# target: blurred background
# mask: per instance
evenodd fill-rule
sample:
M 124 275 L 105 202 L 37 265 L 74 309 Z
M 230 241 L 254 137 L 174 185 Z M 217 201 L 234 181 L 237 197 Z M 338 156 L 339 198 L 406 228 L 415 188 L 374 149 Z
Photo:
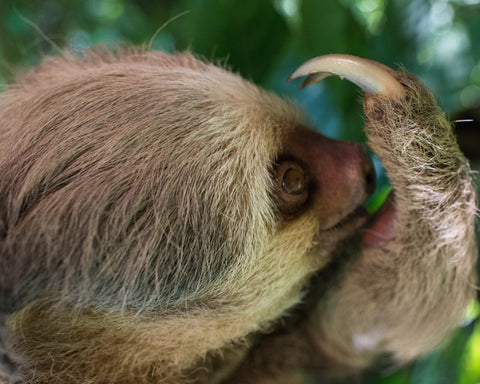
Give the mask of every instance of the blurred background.
M 298 101 L 306 109 L 313 124 L 328 136 L 361 142 L 365 139 L 362 130 L 363 118 L 360 100 L 361 93 L 355 86 L 337 79 L 330 79 L 299 92 L 300 80 L 289 84 L 285 80 L 298 65 L 315 56 L 330 53 L 348 53 L 373 59 L 393 67 L 403 66 L 423 80 L 433 92 L 451 120 L 461 120 L 455 123 L 460 143 L 475 169 L 480 169 L 480 24 L 480 0 L 156 0 L 0 0 L 0 92 L 15 74 L 36 64 L 46 55 L 58 53 L 60 48 L 67 48 L 81 55 L 87 47 L 99 44 L 114 47 L 122 43 L 143 44 L 154 50 L 190 50 L 209 60 L 224 64 L 263 87 Z M 462 328 L 432 354 L 396 372 L 385 371 L 371 372 L 358 379 L 358 383 L 411 384 L 480 383 L 480 322 L 475 321 L 480 311 L 478 302 L 473 302 Z M 388 182 L 377 161 L 379 189 L 371 205 L 373 210 L 389 189 Z

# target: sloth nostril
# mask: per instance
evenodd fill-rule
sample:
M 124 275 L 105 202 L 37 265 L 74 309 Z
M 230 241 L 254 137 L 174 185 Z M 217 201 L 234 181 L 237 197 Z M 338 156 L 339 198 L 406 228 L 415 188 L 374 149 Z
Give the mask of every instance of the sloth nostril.
M 375 172 L 373 166 L 369 166 L 369 167 L 366 172 L 365 180 L 366 184 L 366 191 L 368 196 L 370 196 L 374 193 L 376 186 L 376 181 Z
M 375 192 L 376 184 L 376 177 L 375 170 L 372 159 L 368 154 L 365 147 L 362 147 L 361 151 L 361 155 L 362 169 L 364 175 L 365 189 L 368 198 Z

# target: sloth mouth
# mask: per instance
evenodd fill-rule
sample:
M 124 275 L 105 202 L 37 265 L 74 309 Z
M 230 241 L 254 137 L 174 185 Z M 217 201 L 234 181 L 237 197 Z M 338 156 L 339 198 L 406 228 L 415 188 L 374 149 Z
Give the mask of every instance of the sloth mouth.
M 372 215 L 368 213 L 367 208 L 363 205 L 358 206 L 343 218 L 339 222 L 329 229 L 331 231 L 343 231 L 351 233 L 360 230 L 360 237 L 362 248 L 380 248 L 384 246 L 394 238 L 396 233 L 396 208 L 394 192 L 392 190 L 380 208 Z
M 328 230 L 355 230 L 360 228 L 366 224 L 369 219 L 369 215 L 367 210 L 364 205 L 360 205 L 345 216 Z

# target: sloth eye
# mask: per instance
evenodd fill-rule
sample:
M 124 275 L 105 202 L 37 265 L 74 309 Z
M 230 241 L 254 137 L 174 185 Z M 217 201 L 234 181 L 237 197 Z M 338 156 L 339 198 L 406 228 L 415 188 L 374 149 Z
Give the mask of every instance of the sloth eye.
M 284 160 L 277 163 L 275 169 L 275 182 L 277 186 L 277 201 L 280 211 L 289 215 L 296 213 L 303 207 L 307 200 L 308 196 L 308 179 L 304 170 L 296 161 Z
M 301 194 L 305 190 L 306 186 L 306 180 L 304 175 L 302 171 L 298 169 L 294 168 L 288 168 L 283 175 L 282 183 L 282 187 L 283 191 L 287 193 L 292 195 L 296 195 Z

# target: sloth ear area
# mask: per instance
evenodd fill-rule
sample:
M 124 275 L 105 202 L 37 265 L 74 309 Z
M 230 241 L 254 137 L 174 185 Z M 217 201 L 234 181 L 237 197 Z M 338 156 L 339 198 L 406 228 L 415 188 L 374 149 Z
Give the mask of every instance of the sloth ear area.
M 276 202 L 280 213 L 290 218 L 296 216 L 302 212 L 308 200 L 310 189 L 310 179 L 304 167 L 298 162 L 292 159 L 278 159 L 273 166 L 273 171 L 274 193 Z

